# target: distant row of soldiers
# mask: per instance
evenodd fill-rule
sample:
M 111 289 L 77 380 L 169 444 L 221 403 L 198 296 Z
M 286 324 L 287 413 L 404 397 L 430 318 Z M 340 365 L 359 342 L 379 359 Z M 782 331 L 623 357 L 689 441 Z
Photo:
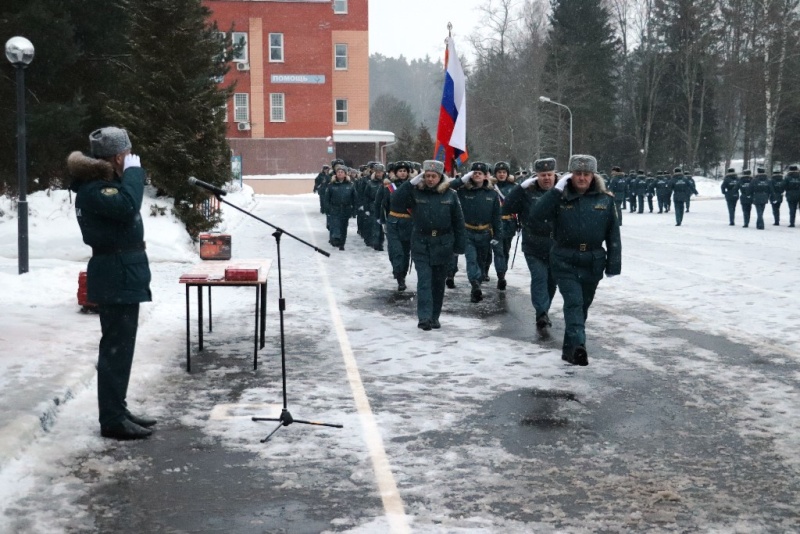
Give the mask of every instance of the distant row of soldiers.
M 764 168 L 756 168 L 756 175 L 752 176 L 751 170 L 745 169 L 739 174 L 732 168 L 728 169 L 721 185 L 721 190 L 726 199 L 729 215 L 729 222 L 730 226 L 735 226 L 735 215 L 737 202 L 741 204 L 744 228 L 749 227 L 752 207 L 755 206 L 757 218 L 756 225 L 757 229 L 765 229 L 764 212 L 767 204 L 771 204 L 775 226 L 780 225 L 780 208 L 785 194 L 789 210 L 789 227 L 795 227 L 795 219 L 800 199 L 800 168 L 796 165 L 790 165 L 785 176 L 778 171 L 773 172 L 772 176 L 768 177 Z
M 656 176 L 645 175 L 644 171 L 630 171 L 627 175 L 618 167 L 612 167 L 611 180 L 608 180 L 608 188 L 614 195 L 616 204 L 619 214 L 620 226 L 622 222 L 622 214 L 626 207 L 626 201 L 630 206 L 630 213 L 636 213 L 638 204 L 638 213 L 644 213 L 644 205 L 646 197 L 650 214 L 654 212 L 653 198 L 656 198 L 659 213 L 669 212 L 674 201 L 675 209 L 676 226 L 681 226 L 685 212 L 689 212 L 691 195 L 698 195 L 695 182 L 689 171 L 684 171 L 678 167 L 674 169 L 671 175 L 665 171 L 658 171 Z

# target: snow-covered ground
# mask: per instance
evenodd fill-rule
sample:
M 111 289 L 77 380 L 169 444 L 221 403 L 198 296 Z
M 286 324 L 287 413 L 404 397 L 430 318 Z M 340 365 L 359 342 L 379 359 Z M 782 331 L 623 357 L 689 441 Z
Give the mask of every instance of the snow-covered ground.
M 280 407 L 279 383 L 245 391 L 238 406 L 215 406 L 205 391 L 194 391 L 196 407 L 181 416 L 180 423 L 195 426 L 224 446 L 254 453 L 292 488 L 308 483 L 304 476 L 280 470 L 286 455 L 299 454 L 309 462 L 348 457 L 355 468 L 348 481 L 336 483 L 341 491 L 372 486 L 384 505 L 370 518 L 345 516 L 338 525 L 354 532 L 515 532 L 552 531 L 552 527 L 508 518 L 494 504 L 466 513 L 451 507 L 450 494 L 469 494 L 482 484 L 495 485 L 493 470 L 503 471 L 520 459 L 492 446 L 492 461 L 485 461 L 485 448 L 466 445 L 424 454 L 408 440 L 456 425 L 462 415 L 461 399 L 484 403 L 518 388 L 569 389 L 591 406 L 608 393 L 590 385 L 624 366 L 656 380 L 673 380 L 691 390 L 693 378 L 728 392 L 737 400 L 727 405 L 737 438 L 744 440 L 767 436 L 778 463 L 796 489 L 800 471 L 800 406 L 797 350 L 800 346 L 797 267 L 800 256 L 800 229 L 786 228 L 786 203 L 781 227 L 773 227 L 770 212 L 766 231 L 729 226 L 718 182 L 697 177 L 698 192 L 681 227 L 675 227 L 673 214 L 624 214 L 622 276 L 602 281 L 587 325 L 591 365 L 577 375 L 560 361 L 558 347 L 531 342 L 530 336 L 499 335 L 502 328 L 527 332 L 526 318 L 504 323 L 475 314 L 453 315 L 455 293 L 448 293 L 440 332 L 422 333 L 407 308 L 370 308 L 365 303 L 389 303 L 393 287 L 386 255 L 363 247 L 352 224 L 347 250 L 326 258 L 285 236 L 282 242 L 284 291 L 287 302 L 287 336 L 308 336 L 307 342 L 325 355 L 323 380 L 303 376 L 293 386 L 317 420 L 347 424 L 349 431 L 316 430 L 315 440 L 299 441 L 288 433 L 266 447 L 258 443 L 264 428 L 255 427 L 248 416 Z M 82 243 L 71 200 L 66 190 L 30 195 L 30 273 L 17 275 L 17 224 L 9 199 L 0 198 L 0 278 L 4 307 L 0 325 L 0 506 L 0 532 L 58 532 L 90 528 L 94 519 L 79 499 L 90 490 L 86 477 L 100 483 L 140 468 L 134 456 L 124 463 L 112 458 L 98 432 L 93 369 L 99 332 L 98 317 L 79 313 L 76 298 L 78 274 L 84 267 L 91 251 Z M 163 419 L 175 387 L 186 388 L 191 376 L 184 371 L 184 289 L 176 280 L 198 258 L 196 248 L 171 215 L 150 217 L 150 204 L 169 205 L 149 193 L 142 211 L 153 278 L 154 302 L 143 304 L 129 403 Z M 254 197 L 248 187 L 225 198 L 321 247 L 328 245 L 316 195 Z M 226 206 L 223 230 L 233 235 L 234 258 L 275 258 L 271 230 Z M 731 362 L 713 348 L 688 343 L 676 331 L 715 336 L 745 346 L 787 373 L 778 377 Z M 592 531 L 595 527 L 650 529 L 633 503 L 628 517 L 593 515 L 569 523 L 571 532 Z M 706 531 L 774 531 L 755 511 L 729 521 L 693 524 Z M 251 306 L 252 292 L 232 290 L 230 296 L 214 300 L 215 318 L 234 317 Z M 509 296 L 526 292 L 528 277 L 521 255 L 509 275 Z M 475 459 L 476 479 L 453 470 L 450 461 L 457 457 Z M 277 273 L 272 270 L 267 319 L 274 325 L 277 314 Z M 613 492 L 612 480 L 601 479 L 597 491 Z M 663 328 L 653 326 L 647 315 L 664 316 Z M 219 376 L 230 371 L 217 365 L 204 371 Z M 669 366 L 655 357 L 661 350 L 671 355 Z M 558 295 L 551 316 L 561 322 Z M 614 358 L 592 359 L 595 352 L 610 353 Z M 438 417 L 411 417 L 416 409 Z M 658 527 L 670 532 L 670 521 L 657 521 Z M 698 393 L 697 406 L 713 402 Z M 608 455 L 623 444 L 606 443 Z M 242 366 L 253 354 L 243 350 Z M 447 492 L 436 484 L 448 479 Z

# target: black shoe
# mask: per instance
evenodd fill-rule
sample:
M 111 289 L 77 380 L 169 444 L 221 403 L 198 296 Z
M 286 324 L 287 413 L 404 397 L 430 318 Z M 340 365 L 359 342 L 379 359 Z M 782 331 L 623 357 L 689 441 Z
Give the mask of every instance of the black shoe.
M 441 327 L 440 322 L 437 320 L 439 319 L 433 319 L 431 322 L 431 328 L 436 329 L 440 329 Z
M 101 437 L 110 438 L 120 440 L 134 440 L 147 438 L 152 434 L 152 430 L 142 427 L 125 418 L 120 421 L 103 427 L 101 427 Z
M 344 251 L 345 249 L 344 244 L 340 244 L 338 247 L 340 251 Z
M 734 226 L 735 224 L 734 222 L 730 222 L 729 224 L 730 226 Z
M 574 349 L 572 357 L 572 363 L 575 365 L 584 366 L 588 366 L 588 354 L 584 346 L 579 346 Z
M 472 284 L 471 297 L 470 299 L 472 303 L 476 303 L 482 301 L 482 292 L 478 283 L 474 281 Z
M 749 225 L 748 224 L 744 224 L 743 227 L 744 228 L 748 228 Z
M 681 226 L 681 223 L 676 223 L 675 227 L 676 226 Z
M 446 287 L 450 289 L 454 289 L 456 287 L 454 282 L 454 278 L 452 277 L 447 277 L 446 280 Z
M 505 290 L 507 286 L 507 282 L 505 279 L 504 275 L 499 275 L 498 281 L 497 284 L 497 289 L 500 290 Z
M 398 291 L 400 291 L 401 292 L 406 290 L 407 288 L 406 284 L 405 283 L 405 279 L 403 278 L 398 278 Z
M 157 424 L 157 420 L 153 418 L 149 417 L 145 415 L 138 416 L 128 413 L 126 416 L 128 420 L 139 426 L 144 428 L 148 428 L 153 426 Z
M 488 274 L 485 274 L 482 279 L 483 282 L 487 282 L 490 281 L 490 278 Z
M 795 224 L 789 224 L 788 227 L 790 227 L 794 228 L 795 226 Z
M 384 248 L 381 246 L 373 246 L 374 250 L 379 251 L 384 251 Z
M 425 331 L 428 331 L 432 329 L 431 321 L 423 320 L 425 321 L 419 321 L 418 325 L 418 329 L 419 328 Z
M 775 226 L 779 226 L 781 225 L 777 222 L 776 222 L 772 225 Z

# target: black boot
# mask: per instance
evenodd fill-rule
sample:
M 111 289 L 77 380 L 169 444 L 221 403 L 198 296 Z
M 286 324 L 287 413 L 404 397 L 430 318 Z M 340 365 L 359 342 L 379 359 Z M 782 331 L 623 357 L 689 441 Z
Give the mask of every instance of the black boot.
M 157 424 L 157 420 L 153 418 L 149 417 L 145 415 L 138 416 L 131 414 L 129 411 L 126 415 L 129 420 L 135 424 L 140 426 L 144 428 L 148 428 Z
M 418 322 L 418 328 L 423 329 L 421 330 L 427 331 L 431 330 L 432 326 L 431 325 L 431 321 L 425 320 Z
M 456 287 L 454 282 L 454 278 L 452 276 L 448 276 L 446 279 L 446 287 L 449 289 L 453 289 Z
M 505 290 L 507 286 L 507 282 L 505 278 L 505 273 L 499 273 L 498 276 L 497 289 L 500 290 Z
M 441 325 L 438 319 L 433 319 L 431 322 L 431 327 L 434 329 L 440 329 L 441 327 Z
M 574 365 L 584 366 L 588 366 L 588 354 L 584 346 L 578 346 L 573 350 L 572 361 Z
M 405 291 L 407 287 L 405 283 L 405 277 L 400 275 L 397 279 L 398 285 L 398 291 L 403 292 L 401 291 Z
M 472 287 L 471 294 L 471 302 L 474 303 L 480 302 L 482 299 L 482 292 L 480 288 L 480 282 L 476 281 L 471 282 Z
M 152 434 L 152 430 L 142 427 L 125 418 L 117 422 L 105 426 L 101 426 L 101 437 L 110 438 L 120 440 L 134 440 L 147 438 Z
M 538 317 L 536 321 L 536 326 L 537 332 L 541 338 L 545 338 L 549 337 L 549 328 L 552 324 L 547 313 L 546 313 Z

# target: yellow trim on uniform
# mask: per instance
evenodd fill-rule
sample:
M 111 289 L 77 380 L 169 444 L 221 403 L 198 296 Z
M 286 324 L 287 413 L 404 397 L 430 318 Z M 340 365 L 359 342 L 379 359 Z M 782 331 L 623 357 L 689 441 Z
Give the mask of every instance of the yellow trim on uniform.
M 465 222 L 465 227 L 468 229 L 476 231 L 483 231 L 491 229 L 492 225 L 490 224 L 476 225 L 466 224 Z
M 402 213 L 391 211 L 390 210 L 389 215 L 399 218 L 411 218 L 411 215 L 407 213 Z

